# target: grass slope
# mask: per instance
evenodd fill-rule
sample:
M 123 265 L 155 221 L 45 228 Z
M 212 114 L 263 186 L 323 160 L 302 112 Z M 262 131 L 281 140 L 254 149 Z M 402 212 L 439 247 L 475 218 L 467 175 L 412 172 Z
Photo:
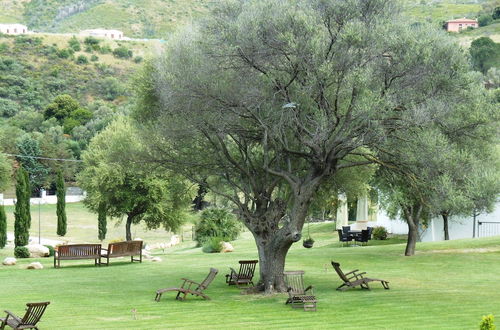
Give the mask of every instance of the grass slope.
M 39 259 L 46 268 L 38 271 L 23 269 L 31 260 L 20 260 L 17 266 L 0 266 L 0 307 L 20 313 L 28 301 L 52 301 L 40 325 L 43 329 L 134 329 L 199 328 L 214 329 L 255 328 L 278 329 L 284 328 L 343 329 L 476 329 L 483 314 L 500 315 L 499 284 L 494 277 L 500 272 L 499 255 L 500 237 L 432 243 L 418 243 L 415 257 L 403 257 L 404 244 L 399 239 L 388 245 L 372 245 L 365 247 L 341 247 L 330 223 L 311 225 L 311 235 L 317 241 L 312 249 L 305 249 L 298 244 L 292 246 L 287 259 L 287 270 L 302 269 L 306 271 L 305 282 L 314 286 L 318 301 L 318 312 L 307 312 L 284 305 L 286 294 L 262 295 L 241 295 L 239 288 L 229 287 L 223 281 L 229 266 L 235 267 L 238 260 L 256 258 L 257 252 L 251 236 L 248 232 L 234 242 L 235 252 L 228 254 L 204 254 L 189 241 L 164 253 L 156 252 L 164 261 L 157 263 L 146 261 L 137 265 L 115 258 L 109 267 L 94 267 L 91 260 L 79 261 L 62 261 L 62 269 L 54 269 L 50 258 Z M 153 302 L 155 289 L 178 286 L 183 276 L 200 282 L 206 275 L 210 266 L 218 268 L 220 273 L 206 292 L 213 300 L 207 301 L 191 296 L 184 302 L 174 301 L 174 292 L 164 294 L 160 303 Z M 334 289 L 341 283 L 329 264 L 332 259 L 340 262 L 345 271 L 360 268 L 370 276 L 390 280 L 391 290 L 384 290 L 377 282 L 369 292 L 355 289 L 340 293 Z M 96 231 L 94 219 L 87 218 L 87 229 L 74 229 L 71 220 L 76 216 L 70 216 L 69 231 Z M 84 227 L 86 213 L 76 205 L 73 210 L 83 218 L 77 222 L 79 227 Z M 0 257 L 11 255 L 12 250 L 4 249 L 0 251 Z M 134 318 L 133 309 L 137 311 Z

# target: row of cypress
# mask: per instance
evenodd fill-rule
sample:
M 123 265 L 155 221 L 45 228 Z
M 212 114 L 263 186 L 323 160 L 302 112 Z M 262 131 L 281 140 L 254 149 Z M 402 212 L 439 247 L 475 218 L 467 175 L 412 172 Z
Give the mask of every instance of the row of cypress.
M 26 246 L 29 242 L 29 230 L 31 226 L 31 218 L 30 205 L 31 189 L 28 172 L 21 166 L 17 171 L 16 176 L 16 201 L 14 215 L 15 219 L 14 224 L 14 243 L 16 247 L 21 246 Z M 57 191 L 57 235 L 64 236 L 67 230 L 67 219 L 65 209 L 65 188 L 64 179 L 61 171 L 59 171 L 57 177 L 56 185 Z M 0 204 L 0 248 L 6 247 L 7 239 L 7 221 L 4 206 Z

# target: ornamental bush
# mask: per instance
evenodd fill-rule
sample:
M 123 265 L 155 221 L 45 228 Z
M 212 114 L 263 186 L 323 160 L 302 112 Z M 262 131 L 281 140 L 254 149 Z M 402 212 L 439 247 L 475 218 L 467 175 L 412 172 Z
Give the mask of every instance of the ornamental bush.
M 203 244 L 202 251 L 206 253 L 220 253 L 222 249 L 222 244 L 224 240 L 220 237 L 209 237 L 206 242 Z
M 195 238 L 198 243 L 198 246 L 202 246 L 211 238 L 217 237 L 225 241 L 231 241 L 237 238 L 241 230 L 241 225 L 232 213 L 226 209 L 218 208 L 205 209 L 201 214 L 200 220 L 195 227 Z
M 43 245 L 49 249 L 49 257 L 52 256 L 54 256 L 55 252 L 55 250 L 53 246 L 49 245 Z
M 376 226 L 378 227 L 374 227 L 372 233 L 374 239 L 379 240 L 383 240 L 387 239 L 388 233 L 385 227 L 381 226 Z
M 28 249 L 24 246 L 17 246 L 19 247 L 15 247 L 14 252 L 14 256 L 17 258 L 28 258 L 30 257 L 30 253 Z
M 496 326 L 494 324 L 494 317 L 491 313 L 490 315 L 484 316 L 483 315 L 482 320 L 480 324 L 480 330 L 496 330 Z

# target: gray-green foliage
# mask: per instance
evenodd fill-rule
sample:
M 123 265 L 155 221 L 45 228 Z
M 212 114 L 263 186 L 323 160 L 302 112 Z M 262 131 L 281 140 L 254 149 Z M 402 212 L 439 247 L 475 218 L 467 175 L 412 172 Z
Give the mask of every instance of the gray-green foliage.
M 17 170 L 16 177 L 16 202 L 14 214 L 15 218 L 14 227 L 14 242 L 16 247 L 27 245 L 29 240 L 29 230 L 31 221 L 30 208 L 30 201 L 31 191 L 27 172 L 21 167 Z
M 400 16 L 394 2 L 381 0 L 355 1 L 316 0 L 310 1 L 219 1 L 201 24 L 171 39 L 162 56 L 145 66 L 145 72 L 138 83 L 140 106 L 136 116 L 148 127 L 143 130 L 155 153 L 156 160 L 199 182 L 205 177 L 213 190 L 222 194 L 236 205 L 240 217 L 255 237 L 263 260 L 261 278 L 266 285 L 277 277 L 265 263 L 270 260 L 284 268 L 286 254 L 291 245 L 299 240 L 309 207 L 321 185 L 349 167 L 378 163 L 383 154 L 407 147 L 400 141 L 411 141 L 423 131 L 456 111 L 471 105 L 471 89 L 478 84 L 477 77 L 470 74 L 467 59 L 452 38 L 425 24 L 411 26 Z M 361 160 L 352 160 L 351 156 L 358 156 Z M 278 281 L 274 287 L 284 287 Z M 287 214 L 289 221 L 282 221 Z
M 67 229 L 67 218 L 65 208 L 65 201 L 66 191 L 63 174 L 60 170 L 57 175 L 56 187 L 57 201 L 57 211 L 56 209 L 57 217 L 57 236 L 65 236 Z
M 241 225 L 237 220 L 233 214 L 226 209 L 210 208 L 202 211 L 199 222 L 195 226 L 195 236 L 199 246 L 203 245 L 212 238 L 216 237 L 220 240 L 231 241 L 237 238 L 241 230 Z M 214 246 L 210 242 L 209 246 Z
M 5 211 L 4 206 L 0 204 L 0 249 L 5 247 L 5 246 L 7 243 L 7 220 Z

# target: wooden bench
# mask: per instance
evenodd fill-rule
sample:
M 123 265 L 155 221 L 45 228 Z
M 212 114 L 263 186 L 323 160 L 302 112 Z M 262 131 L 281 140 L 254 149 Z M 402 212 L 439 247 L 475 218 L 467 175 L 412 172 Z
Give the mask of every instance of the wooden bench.
M 108 265 L 109 265 L 109 258 L 119 257 L 130 256 L 132 262 L 137 261 L 142 262 L 142 246 L 143 242 L 139 240 L 132 241 L 126 241 L 114 243 L 109 243 L 107 249 L 102 248 L 101 257 L 106 259 L 106 263 L 102 263 Z M 139 259 L 134 259 L 134 256 L 139 256 Z
M 54 267 L 60 267 L 60 260 L 71 260 L 90 259 L 94 259 L 95 265 L 100 265 L 101 251 L 101 244 L 74 244 L 70 245 L 62 245 L 58 246 L 54 254 Z M 57 260 L 57 266 L 55 265 Z

